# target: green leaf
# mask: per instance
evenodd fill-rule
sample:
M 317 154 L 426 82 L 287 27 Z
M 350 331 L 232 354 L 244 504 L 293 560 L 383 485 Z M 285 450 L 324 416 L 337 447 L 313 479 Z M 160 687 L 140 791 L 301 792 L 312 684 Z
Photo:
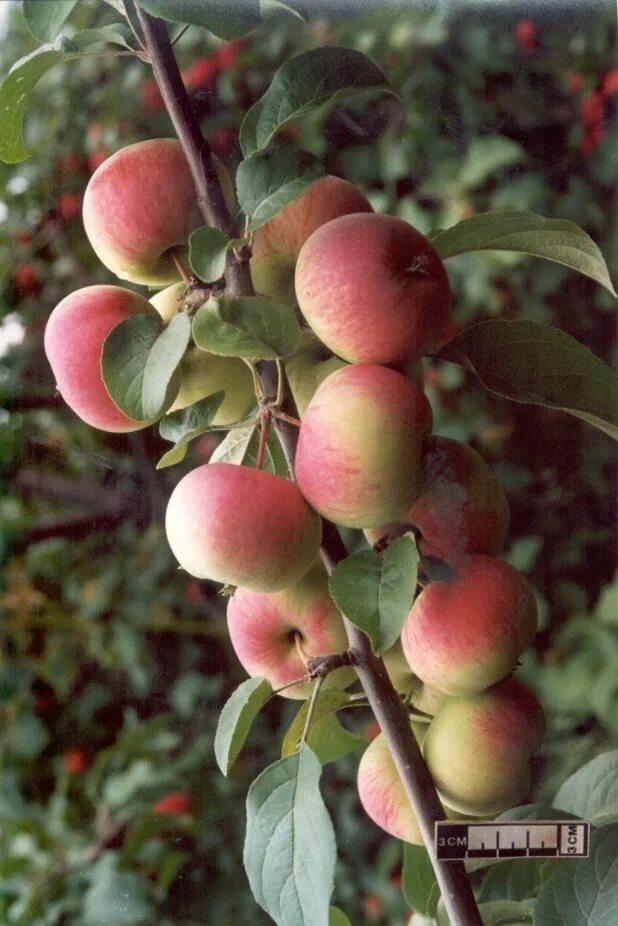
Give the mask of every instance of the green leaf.
M 191 233 L 189 240 L 189 263 L 195 275 L 205 282 L 211 283 L 220 279 L 224 273 L 229 240 L 225 233 L 214 227 L 203 226 Z
M 13 67 L 0 86 L 0 111 L 2 115 L 0 126 L 0 160 L 8 164 L 13 164 L 25 160 L 32 153 L 25 144 L 23 136 L 23 123 L 31 92 L 40 78 L 56 64 L 77 57 L 78 53 L 66 52 L 63 43 L 59 41 L 53 45 L 44 45 L 29 55 L 19 60 Z
M 323 164 L 311 154 L 287 144 L 269 148 L 265 151 L 255 153 L 240 163 L 236 175 L 236 188 L 239 205 L 246 216 L 250 219 L 249 230 L 254 231 L 270 219 L 285 206 L 298 197 L 304 190 L 324 173 Z
M 440 892 L 430 859 L 425 847 L 404 843 L 403 850 L 402 893 L 408 905 L 418 912 L 428 917 L 434 917 L 440 896 Z
M 484 878 L 478 894 L 478 900 L 484 902 L 503 900 L 521 901 L 534 896 L 543 880 L 542 870 L 548 860 L 544 858 L 536 859 L 520 858 L 507 861 L 501 861 L 491 867 Z
M 570 859 L 558 867 L 540 889 L 535 906 L 535 923 L 539 926 L 614 926 L 618 907 L 618 825 L 612 825 L 591 833 L 590 858 Z
M 467 252 L 483 250 L 498 250 L 524 253 L 554 261 L 588 276 L 616 295 L 605 260 L 599 248 L 589 236 L 573 222 L 561 219 L 548 219 L 533 213 L 507 210 L 498 212 L 483 213 L 464 220 L 446 230 L 439 230 L 430 236 L 431 242 L 442 260 Z
M 190 442 L 199 436 L 213 429 L 211 424 L 224 398 L 224 391 L 219 391 L 185 408 L 164 417 L 159 424 L 159 433 L 163 438 L 174 442 L 174 447 L 163 455 L 158 462 L 156 468 L 160 470 L 183 460 Z
M 300 327 L 292 308 L 260 296 L 248 297 L 221 296 L 212 298 L 195 313 L 193 324 L 193 337 L 198 347 L 223 356 L 242 357 L 253 360 L 271 360 L 289 355 L 296 349 L 300 336 Z
M 308 746 L 304 745 L 298 753 L 275 763 L 263 771 L 250 787 L 247 799 L 247 829 L 244 850 L 244 863 L 255 900 L 279 926 L 328 926 L 330 898 L 333 888 L 336 853 L 333 826 L 319 791 L 320 763 Z
M 118 45 L 132 51 L 138 47 L 137 42 L 129 26 L 123 23 L 114 23 L 96 28 L 82 30 L 72 36 L 71 41 L 81 50 L 96 44 L 107 44 Z
M 287 61 L 277 70 L 269 87 L 260 100 L 252 106 L 245 116 L 240 129 L 240 143 L 244 158 L 266 147 L 277 131 L 290 121 L 310 113 L 325 104 L 358 92 L 377 89 L 390 90 L 389 85 L 382 71 L 365 55 L 353 49 L 333 46 L 316 48 L 300 54 Z
M 611 368 L 571 336 L 555 328 L 530 321 L 487 320 L 465 329 L 442 348 L 439 358 L 463 364 L 474 372 L 483 386 L 492 392 L 518 402 L 535 404 L 559 409 L 581 418 L 614 438 L 618 438 L 618 381 Z
M 140 314 L 128 318 L 113 328 L 103 346 L 101 365 L 104 382 L 108 392 L 115 403 L 123 412 L 136 421 L 146 421 L 154 419 L 172 403 L 178 388 L 177 368 L 189 336 L 186 320 L 173 328 L 169 335 L 172 323 L 165 329 L 160 319 L 148 314 Z M 162 381 L 158 380 L 156 374 L 160 371 Z
M 457 180 L 457 185 L 464 189 L 473 189 L 481 185 L 492 175 L 501 170 L 522 161 L 525 157 L 524 149 L 519 144 L 507 137 L 498 135 L 479 138 L 473 140 L 462 163 Z
M 311 724 L 306 742 L 316 755 L 323 766 L 338 760 L 366 743 L 365 738 L 352 733 L 342 726 L 336 716 L 336 710 L 348 702 L 348 696 L 344 691 L 334 688 L 322 688 L 315 703 Z M 298 748 L 304 727 L 310 701 L 306 701 L 301 707 L 287 731 L 282 744 L 281 754 L 283 758 L 293 755 Z
M 336 907 L 331 906 L 329 910 L 329 915 L 328 926 L 351 926 L 350 921 L 343 911 Z
M 53 42 L 59 34 L 63 24 L 75 6 L 78 0 L 23 0 L 23 10 L 28 27 L 35 38 L 42 42 Z
M 533 908 L 528 903 L 504 900 L 479 904 L 479 912 L 484 926 L 527 926 L 534 922 Z
M 374 551 L 363 551 L 350 555 L 336 566 L 329 580 L 330 595 L 344 615 L 368 635 L 374 651 L 378 654 L 387 651 L 398 639 L 405 619 L 411 608 L 417 581 L 418 555 L 413 541 L 408 537 L 399 537 L 389 545 L 382 557 Z
M 208 30 L 220 38 L 231 39 L 247 34 L 261 23 L 259 0 L 138 0 L 138 4 L 145 10 L 155 16 L 166 20 L 200 26 Z
M 226 702 L 219 717 L 214 744 L 215 757 L 218 765 L 223 774 L 227 776 L 243 746 L 255 718 L 272 694 L 272 688 L 266 679 L 257 677 L 248 679 L 239 686 Z
M 596 826 L 601 826 L 618 821 L 618 749 L 599 755 L 568 778 L 557 792 L 553 802 L 554 807 L 589 821 Z
M 224 439 L 213 452 L 210 459 L 211 462 L 225 462 L 237 465 L 256 466 L 259 441 L 259 429 L 256 424 L 251 424 L 244 427 L 235 428 L 228 433 Z M 277 436 L 270 430 L 267 440 L 262 468 L 266 471 L 288 478 L 290 474 L 287 463 Z

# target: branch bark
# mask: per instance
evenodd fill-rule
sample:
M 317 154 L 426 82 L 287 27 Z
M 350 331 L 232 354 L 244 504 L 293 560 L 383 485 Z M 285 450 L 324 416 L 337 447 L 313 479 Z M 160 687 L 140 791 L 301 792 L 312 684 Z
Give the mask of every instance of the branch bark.
M 355 667 L 369 703 L 385 737 L 417 820 L 431 859 L 451 926 L 483 926 L 463 863 L 455 861 L 444 862 L 436 858 L 434 839 L 434 822 L 445 818 L 438 796 L 411 729 L 408 715 L 387 674 L 382 660 L 374 656 L 367 636 L 351 622 L 344 618 L 349 647 L 357 663 Z M 188 161 L 196 188 L 199 204 L 206 221 L 229 234 L 232 226 L 213 165 L 210 149 L 192 112 L 189 98 L 183 84 L 165 24 L 136 7 L 144 41 L 161 94 Z M 227 291 L 235 295 L 250 295 L 254 294 L 248 263 L 239 261 L 230 253 L 225 275 Z M 321 555 L 328 573 L 348 554 L 336 526 L 324 521 L 324 534 Z M 297 430 L 276 418 L 273 422 L 293 477 Z M 269 362 L 259 364 L 258 371 L 265 394 L 275 394 L 277 378 L 276 364 Z

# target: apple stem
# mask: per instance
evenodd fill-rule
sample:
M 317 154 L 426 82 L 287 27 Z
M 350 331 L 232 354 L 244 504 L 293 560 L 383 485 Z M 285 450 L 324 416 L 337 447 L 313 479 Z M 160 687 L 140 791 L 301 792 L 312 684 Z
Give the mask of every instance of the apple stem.
M 309 703 L 304 726 L 299 745 L 299 750 L 306 742 L 307 737 L 310 728 L 320 690 L 324 682 L 325 677 L 321 675 L 316 679 Z
M 191 274 L 185 266 L 178 249 L 173 249 L 170 253 L 173 262 L 183 282 L 188 289 L 194 279 Z
M 266 407 L 262 407 L 260 411 L 260 435 L 256 461 L 256 469 L 262 469 L 265 453 L 266 446 L 272 415 L 270 408 Z
M 272 413 L 273 417 L 286 422 L 294 427 L 298 428 L 302 425 L 300 419 L 294 417 L 283 412 L 277 408 L 273 408 Z

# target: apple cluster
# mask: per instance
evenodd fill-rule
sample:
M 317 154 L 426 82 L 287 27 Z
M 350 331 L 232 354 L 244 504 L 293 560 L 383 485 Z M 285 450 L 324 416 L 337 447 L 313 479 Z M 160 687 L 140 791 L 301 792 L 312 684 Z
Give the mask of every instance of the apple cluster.
M 394 684 L 431 723 L 411 723 L 448 814 L 492 815 L 516 803 L 527 791 L 530 760 L 543 735 L 543 713 L 535 697 L 510 674 L 536 632 L 536 605 L 530 586 L 513 568 L 499 558 L 509 523 L 505 493 L 490 468 L 470 446 L 432 434 L 432 412 L 423 390 L 421 358 L 439 347 L 451 324 L 451 293 L 445 269 L 429 240 L 401 219 L 375 214 L 365 196 L 345 180 L 328 176 L 316 181 L 254 234 L 250 269 L 256 291 L 278 301 L 296 302 L 306 325 L 300 349 L 285 362 L 288 381 L 301 416 L 294 481 L 254 467 L 217 462 L 194 468 L 178 482 L 169 499 L 165 525 L 170 546 L 181 567 L 193 576 L 235 587 L 226 611 L 233 649 L 250 676 L 263 676 L 287 697 L 306 698 L 312 689 L 306 669 L 310 658 L 342 652 L 348 647 L 342 617 L 329 594 L 326 572 L 319 559 L 323 517 L 342 527 L 361 529 L 379 550 L 393 538 L 413 529 L 424 561 L 441 561 L 444 567 L 431 582 L 427 576 L 402 629 L 401 643 L 384 659 Z M 91 178 L 82 201 L 85 231 L 98 257 L 119 279 L 161 290 L 150 299 L 120 286 L 90 286 L 68 295 L 50 315 L 44 345 L 60 391 L 69 406 L 90 425 L 109 431 L 129 431 L 151 423 L 129 419 L 113 402 L 103 382 L 100 353 L 112 328 L 134 314 L 155 313 L 167 324 L 181 308 L 186 285 L 179 281 L 178 259 L 192 230 L 202 224 L 192 179 L 178 141 L 159 138 L 129 146 L 103 161 Z M 255 405 L 252 375 L 243 362 L 191 347 L 182 362 L 180 382 L 172 410 L 184 408 L 220 389 L 226 393 L 214 423 L 223 427 L 243 419 Z M 383 829 L 413 843 L 421 838 L 382 734 L 369 745 L 360 763 L 357 788 L 366 811 Z M 326 684 L 344 688 L 354 682 L 354 671 L 344 667 L 328 674 Z M 227 199 L 234 195 L 221 164 L 215 164 Z

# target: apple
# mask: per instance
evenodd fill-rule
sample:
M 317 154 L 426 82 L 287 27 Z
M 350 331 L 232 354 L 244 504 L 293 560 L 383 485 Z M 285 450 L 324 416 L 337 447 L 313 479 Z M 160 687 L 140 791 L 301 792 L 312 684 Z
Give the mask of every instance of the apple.
M 513 806 L 524 797 L 529 787 L 530 759 L 542 742 L 544 730 L 544 717 L 542 708 L 535 696 L 517 679 L 507 678 L 482 693 L 446 699 L 432 720 L 423 743 L 423 754 L 443 803 L 462 813 L 482 816 L 499 813 Z
M 368 528 L 394 519 L 418 497 L 422 488 L 421 447 L 431 428 L 431 409 L 422 391 L 400 373 L 378 365 L 360 364 L 345 367 L 330 374 L 319 386 L 307 407 L 300 427 L 296 459 L 296 477 L 300 490 L 314 508 L 336 524 L 347 527 Z
M 172 492 L 166 511 L 166 528 L 169 544 L 181 567 L 194 577 L 266 592 L 282 590 L 300 579 L 308 570 L 317 556 L 321 541 L 321 522 L 316 512 L 311 509 L 294 483 L 274 474 L 245 466 L 222 463 L 209 463 L 193 470 L 183 477 Z
M 496 476 L 482 458 L 473 448 L 456 440 L 433 436 L 425 443 L 422 454 L 422 463 L 425 486 L 422 493 L 403 515 L 399 523 L 389 524 L 367 532 L 368 541 L 375 544 L 382 536 L 392 537 L 402 532 L 403 525 L 414 525 L 422 534 L 421 547 L 424 554 L 451 561 L 466 553 L 479 553 L 496 554 L 502 550 L 508 529 L 509 515 L 508 503 L 503 489 Z
M 350 183 L 340 178 L 328 175 L 315 181 L 298 197 L 287 205 L 254 233 L 251 264 L 251 273 L 254 287 L 256 291 L 276 300 L 288 303 L 294 302 L 294 270 L 300 250 L 311 234 L 322 225 L 337 217 L 351 213 L 372 211 L 370 204 L 362 193 Z
M 450 320 L 451 294 L 447 275 L 437 254 L 425 237 L 401 219 L 383 215 L 358 213 L 337 218 L 320 226 L 305 242 L 298 257 L 295 276 L 296 295 L 301 312 L 316 335 L 334 354 L 352 363 L 397 364 L 416 359 L 435 348 Z
M 44 338 L 44 348 L 56 380 L 58 390 L 69 407 L 84 421 L 91 426 L 105 431 L 126 432 L 145 427 L 151 422 L 133 420 L 124 414 L 115 404 L 106 389 L 101 372 L 101 355 L 104 342 L 111 331 L 116 325 L 135 314 L 152 313 L 152 308 L 144 297 L 121 287 L 102 285 L 95 285 L 80 289 L 66 297 L 53 310 L 47 322 Z
M 397 692 L 407 695 L 413 708 L 424 713 L 432 715 L 436 713 L 440 705 L 444 701 L 446 696 L 422 682 L 412 671 L 405 657 L 400 639 L 389 650 L 381 655 L 388 675 Z
M 91 177 L 84 196 L 83 215 L 85 231 L 95 252 L 104 265 L 121 279 L 154 287 L 175 282 L 180 277 L 172 256 L 175 252 L 183 255 L 190 232 L 205 223 L 197 204 L 197 197 L 190 171 L 180 144 L 177 139 L 148 139 L 131 145 L 107 158 L 95 171 Z M 225 167 L 215 158 L 215 165 L 228 205 L 233 201 L 233 192 Z
M 318 341 L 310 331 L 303 331 L 301 339 L 301 346 L 290 358 L 285 361 L 285 369 L 291 393 L 300 417 L 304 414 L 306 408 L 320 383 L 331 373 L 346 366 L 345 362 L 331 355 Z
M 316 561 L 304 577 L 284 590 L 269 594 L 238 588 L 228 602 L 227 613 L 228 630 L 235 653 L 249 675 L 266 677 L 275 690 L 306 674 L 304 655 L 308 658 L 347 651 L 347 639 L 340 613 L 329 595 L 327 574 L 320 561 Z M 324 686 L 346 687 L 355 680 L 356 674 L 350 667 L 331 671 L 325 678 Z M 315 682 L 306 681 L 285 689 L 280 694 L 292 698 L 308 698 Z
M 521 654 L 532 642 L 536 633 L 537 609 L 532 587 L 512 566 L 488 555 L 472 554 L 460 560 L 453 569 L 451 579 L 431 581 L 416 599 L 402 629 L 401 640 L 405 656 L 412 671 L 428 685 L 447 695 L 464 695 L 482 691 L 511 672 Z

